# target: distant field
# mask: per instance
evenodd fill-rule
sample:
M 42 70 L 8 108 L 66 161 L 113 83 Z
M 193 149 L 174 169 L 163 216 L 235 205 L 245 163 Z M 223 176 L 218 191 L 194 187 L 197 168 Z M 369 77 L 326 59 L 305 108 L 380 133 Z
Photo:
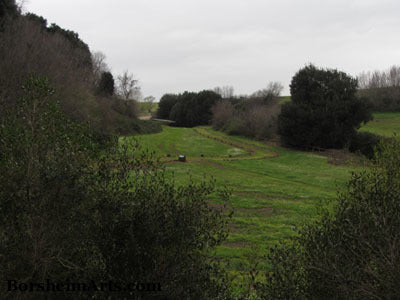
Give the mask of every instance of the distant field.
M 373 113 L 374 118 L 375 119 L 369 122 L 360 129 L 360 131 L 367 131 L 376 134 L 388 137 L 392 137 L 395 132 L 398 135 L 400 135 L 400 113 Z
M 281 104 L 291 101 L 291 96 L 281 96 L 279 102 L 279 104 Z
M 189 173 L 196 180 L 203 180 L 205 176 L 215 178 L 218 186 L 227 186 L 232 192 L 232 205 L 234 214 L 230 229 L 230 234 L 227 241 L 217 249 L 216 255 L 229 261 L 229 269 L 234 273 L 248 268 L 250 254 L 254 252 L 262 264 L 265 246 L 275 244 L 295 234 L 294 228 L 315 218 L 318 204 L 325 205 L 336 198 L 337 191 L 343 188 L 352 167 L 334 165 L 328 162 L 328 157 L 305 152 L 294 151 L 239 137 L 227 136 L 208 127 L 186 128 L 163 127 L 162 133 L 138 136 L 140 144 L 154 152 L 157 157 L 166 162 L 166 169 L 174 173 L 177 184 L 187 182 Z M 180 153 L 187 156 L 188 163 L 181 163 L 174 161 Z M 217 206 L 216 199 L 212 199 Z
M 138 102 L 138 105 L 140 114 L 149 114 L 149 103 L 145 102 Z M 152 103 L 151 108 L 151 113 L 153 113 L 157 111 L 158 107 L 158 103 Z

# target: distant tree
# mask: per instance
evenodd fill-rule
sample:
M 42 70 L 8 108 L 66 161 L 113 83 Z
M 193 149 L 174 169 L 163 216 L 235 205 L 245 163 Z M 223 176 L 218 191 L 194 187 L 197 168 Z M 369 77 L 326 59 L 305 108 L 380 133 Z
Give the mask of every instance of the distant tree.
M 274 99 L 275 98 L 279 97 L 283 89 L 283 85 L 279 82 L 269 82 L 266 88 L 257 91 L 252 94 L 251 97 L 256 98 L 261 98 L 266 102 L 267 102 Z
M 114 83 L 114 79 L 112 74 L 110 73 L 112 72 L 103 72 L 100 79 L 98 89 L 99 93 L 106 96 L 110 96 L 114 95 L 114 89 L 115 91 Z
M 174 94 L 166 94 L 161 97 L 161 98 L 158 105 L 157 116 L 157 118 L 164 119 L 168 119 L 170 118 L 170 114 L 173 107 L 178 101 L 179 96 Z
M 212 108 L 212 115 L 213 113 L 212 121 L 212 125 L 214 129 L 221 130 L 225 129 L 233 117 L 234 113 L 234 108 L 232 104 L 229 100 L 225 99 L 224 100 L 217 102 Z
M 213 90 L 214 92 L 218 94 L 224 99 L 228 99 L 233 97 L 234 95 L 234 90 L 233 86 L 223 86 L 221 87 L 215 87 Z
M 179 126 L 191 127 L 201 125 L 208 125 L 211 121 L 212 117 L 212 113 L 211 109 L 216 103 L 222 99 L 220 95 L 212 91 L 205 90 L 198 93 L 189 92 L 185 92 L 177 96 L 178 101 L 174 105 L 171 110 L 169 117 L 172 120 L 174 120 L 176 125 Z
M 312 65 L 308 65 L 297 72 L 293 78 L 290 86 L 292 101 L 282 105 L 281 113 L 278 120 L 279 130 L 282 142 L 288 146 L 306 148 L 312 147 L 331 148 L 340 148 L 347 144 L 354 135 L 362 122 L 367 122 L 373 118 L 366 104 L 356 97 L 357 85 L 357 80 L 342 72 L 336 70 L 324 69 L 319 69 Z
M 153 105 L 155 100 L 155 97 L 151 96 L 146 96 L 148 97 L 144 97 L 143 100 L 147 105 L 147 112 L 150 113 L 152 112 Z
M 360 88 L 358 94 L 366 100 L 371 106 L 374 111 L 400 111 L 400 66 L 393 66 L 386 71 L 363 72 L 357 76 L 360 84 Z
M 92 53 L 92 62 L 93 78 L 93 82 L 96 87 L 99 83 L 101 78 L 101 74 L 105 72 L 110 72 L 110 70 L 108 66 L 105 62 L 106 58 L 105 54 L 99 51 Z
M 118 76 L 117 78 L 118 86 L 118 92 L 124 100 L 128 101 L 129 100 L 135 100 L 139 101 L 140 96 L 140 88 L 138 85 L 138 80 L 134 79 L 133 74 L 127 73 L 129 72 L 125 70 L 123 74 Z

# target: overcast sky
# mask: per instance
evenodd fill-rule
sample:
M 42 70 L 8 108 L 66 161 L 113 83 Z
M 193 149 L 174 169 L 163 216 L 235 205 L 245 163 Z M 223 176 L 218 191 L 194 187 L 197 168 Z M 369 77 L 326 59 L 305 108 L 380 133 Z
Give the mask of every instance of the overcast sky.
M 66 29 L 76 31 L 84 42 L 88 44 L 92 52 L 99 51 L 104 53 L 114 76 L 128 69 L 139 80 L 144 96 L 154 95 L 157 99 L 166 93 L 179 93 L 185 91 L 199 91 L 225 85 L 233 85 L 236 94 L 248 94 L 266 86 L 269 81 L 280 81 L 285 87 L 283 94 L 289 95 L 289 83 L 296 71 L 309 62 L 321 67 L 337 68 L 354 76 L 363 71 L 379 69 L 383 70 L 400 62 L 400 0 L 394 0 L 220 0 L 28 0 L 25 4 L 25 10 L 45 17 L 49 23 L 56 23 Z

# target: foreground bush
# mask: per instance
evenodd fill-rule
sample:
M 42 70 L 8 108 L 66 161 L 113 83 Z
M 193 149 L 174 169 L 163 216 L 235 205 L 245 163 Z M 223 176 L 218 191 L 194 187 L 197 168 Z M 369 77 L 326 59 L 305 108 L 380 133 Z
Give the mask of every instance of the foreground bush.
M 211 193 L 223 200 L 227 200 L 227 192 L 216 191 L 212 182 L 176 187 L 161 168 L 151 160 L 151 156 L 140 150 L 132 155 L 132 145 L 99 147 L 94 136 L 84 127 L 71 122 L 61 113 L 46 79 L 31 76 L 24 87 L 24 93 L 15 110 L 2 120 L 0 131 L 0 228 L 0 276 L 2 283 L 2 297 L 8 299 L 37 299 L 47 297 L 61 299 L 132 299 L 131 292 L 112 292 L 107 288 L 101 292 L 92 289 L 88 291 L 37 293 L 11 291 L 7 293 L 8 280 L 14 280 L 20 283 L 41 283 L 49 279 L 53 282 L 87 282 L 101 283 L 116 282 L 120 285 L 139 282 L 160 284 L 161 290 L 157 294 L 149 293 L 140 294 L 141 299 L 220 299 L 228 297 L 228 283 L 217 262 L 210 258 L 210 251 L 226 237 L 227 220 L 222 210 L 210 209 L 208 202 Z
M 302 229 L 298 238 L 292 244 L 279 248 L 272 249 L 269 257 L 272 270 L 266 273 L 266 283 L 259 286 L 259 293 L 266 299 L 398 299 L 400 295 L 398 287 L 400 279 L 400 153 L 400 143 L 394 139 L 381 143 L 371 168 L 353 174 L 344 193 L 339 195 L 338 203 L 333 213 L 325 213 L 320 220 Z

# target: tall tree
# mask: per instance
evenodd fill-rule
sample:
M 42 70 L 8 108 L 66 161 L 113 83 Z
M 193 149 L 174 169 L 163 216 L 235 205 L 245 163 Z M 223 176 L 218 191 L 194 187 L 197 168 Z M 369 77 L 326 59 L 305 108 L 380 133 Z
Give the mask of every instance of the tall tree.
M 290 87 L 292 97 L 292 101 L 284 104 L 278 120 L 279 132 L 283 143 L 289 146 L 305 148 L 313 147 L 330 148 L 341 148 L 354 136 L 361 123 L 371 120 L 372 116 L 365 103 L 356 97 L 357 85 L 357 80 L 349 76 L 343 72 L 331 69 L 319 69 L 312 65 L 308 65 L 297 72 L 293 78 Z
M 118 86 L 118 93 L 122 96 L 124 100 L 139 100 L 141 94 L 140 89 L 138 85 L 138 80 L 134 79 L 134 78 L 133 74 L 127 73 L 129 72 L 125 70 L 123 74 L 118 76 L 117 78 Z
M 152 111 L 153 106 L 155 99 L 156 98 L 152 96 L 148 96 L 144 98 L 143 99 L 143 100 L 146 104 L 147 102 L 147 109 L 148 113 L 151 113 Z
M 103 72 L 101 75 L 101 76 L 98 89 L 100 94 L 102 94 L 106 96 L 112 96 L 114 93 L 115 88 L 114 85 L 114 79 L 112 74 L 110 73 L 112 72 Z
M 93 78 L 93 82 L 96 87 L 99 83 L 101 78 L 101 74 L 105 72 L 109 72 L 110 70 L 105 61 L 107 59 L 106 58 L 105 54 L 99 51 L 92 53 L 92 62 Z

